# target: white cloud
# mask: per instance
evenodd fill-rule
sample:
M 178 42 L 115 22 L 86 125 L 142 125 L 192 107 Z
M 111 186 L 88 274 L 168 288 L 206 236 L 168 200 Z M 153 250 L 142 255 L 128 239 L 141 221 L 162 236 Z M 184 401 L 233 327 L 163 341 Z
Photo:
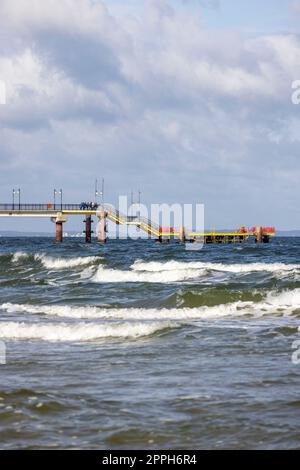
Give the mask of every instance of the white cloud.
M 235 200 L 236 189 L 250 192 L 256 177 L 256 192 L 262 194 L 267 185 L 280 184 L 279 175 L 284 174 L 285 181 L 296 162 L 297 108 L 290 103 L 291 82 L 299 77 L 300 45 L 298 36 L 290 34 L 270 34 L 251 37 L 235 32 L 206 30 L 201 16 L 188 10 L 172 8 L 167 1 L 148 2 L 143 15 L 112 17 L 104 1 L 72 0 L 1 0 L 0 17 L 5 19 L 0 52 L 0 77 L 7 85 L 8 106 L 0 107 L 0 161 L 2 168 L 1 182 L 4 189 L 12 173 L 23 175 L 25 161 L 27 170 L 26 177 L 36 179 L 37 188 L 46 184 L 41 175 L 45 168 L 53 180 L 61 178 L 73 185 L 72 194 L 77 197 L 73 179 L 90 177 L 91 169 L 104 168 L 116 191 L 134 184 L 142 184 L 152 197 L 155 185 L 159 188 L 157 196 L 162 199 L 168 194 L 178 195 L 178 180 L 190 181 L 186 194 L 193 198 L 193 187 L 201 180 L 203 196 L 211 194 L 213 181 L 227 180 L 224 186 L 227 197 Z M 258 173 L 258 168 L 267 173 L 266 183 Z M 267 183 L 271 174 L 276 180 Z M 285 151 L 284 168 L 281 153 Z
M 5 105 L 6 103 L 6 85 L 4 81 L 2 80 L 0 80 L 0 105 Z
M 5 19 L 6 26 L 10 26 L 22 33 L 32 30 L 54 29 L 63 31 L 64 33 L 73 31 L 82 32 L 89 34 L 99 34 L 99 27 L 106 27 L 105 23 L 108 18 L 108 12 L 106 6 L 101 1 L 93 2 L 89 0 L 47 0 L 43 2 L 39 0 L 2 0 L 0 6 L 0 16 Z

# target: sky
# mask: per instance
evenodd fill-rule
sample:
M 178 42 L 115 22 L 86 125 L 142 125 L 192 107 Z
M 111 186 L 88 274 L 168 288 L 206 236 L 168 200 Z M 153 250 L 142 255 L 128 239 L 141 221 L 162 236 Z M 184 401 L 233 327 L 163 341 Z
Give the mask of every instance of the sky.
M 140 191 L 142 203 L 205 203 L 205 226 L 221 228 L 260 225 L 275 226 L 279 229 L 300 229 L 299 209 L 300 149 L 300 106 L 292 103 L 292 82 L 300 79 L 300 0 L 144 0 L 0 0 L 0 82 L 6 86 L 6 104 L 0 104 L 0 202 L 11 202 L 13 188 L 21 188 L 21 202 L 51 202 L 54 188 L 63 189 L 64 201 L 72 203 L 93 199 L 95 179 L 105 177 L 105 202 L 117 203 L 118 196 Z M 0 230 L 53 230 L 48 220 L 12 220 L 1 218 Z M 69 221 L 67 230 L 82 229 L 82 220 Z

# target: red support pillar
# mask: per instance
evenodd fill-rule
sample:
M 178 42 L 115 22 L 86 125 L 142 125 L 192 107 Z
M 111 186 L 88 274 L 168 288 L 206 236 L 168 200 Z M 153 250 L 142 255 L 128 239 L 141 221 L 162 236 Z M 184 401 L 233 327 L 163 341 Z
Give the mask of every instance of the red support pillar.
M 62 243 L 63 241 L 63 223 L 61 222 L 57 222 L 55 223 L 56 233 L 56 242 L 58 243 Z
M 85 221 L 85 239 L 86 243 L 91 243 L 92 235 L 92 220 L 91 215 L 87 215 Z

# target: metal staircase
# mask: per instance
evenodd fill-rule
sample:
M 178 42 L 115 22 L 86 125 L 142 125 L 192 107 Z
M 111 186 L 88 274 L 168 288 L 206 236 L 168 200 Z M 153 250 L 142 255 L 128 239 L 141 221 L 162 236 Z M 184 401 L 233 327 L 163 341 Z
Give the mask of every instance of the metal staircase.
M 151 220 L 146 218 L 139 215 L 135 215 L 133 216 L 124 214 L 116 209 L 112 204 L 108 204 L 101 205 L 102 210 L 106 211 L 108 219 L 112 220 L 118 225 L 134 225 L 149 234 L 158 237 L 160 236 L 160 226 Z

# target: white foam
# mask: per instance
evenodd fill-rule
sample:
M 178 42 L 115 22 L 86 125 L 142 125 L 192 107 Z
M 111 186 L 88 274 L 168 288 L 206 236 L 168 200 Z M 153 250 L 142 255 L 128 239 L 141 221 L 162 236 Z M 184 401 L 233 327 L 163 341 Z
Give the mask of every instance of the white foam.
M 188 269 L 174 270 L 167 270 L 143 272 L 131 270 L 125 270 L 109 269 L 99 265 L 97 271 L 91 279 L 95 282 L 113 283 L 120 282 L 133 282 L 166 283 L 184 281 L 196 279 L 202 277 L 207 273 L 205 269 L 192 270 Z
M 159 322 L 145 323 L 147 322 L 114 324 L 84 323 L 69 324 L 65 323 L 46 323 L 42 324 L 38 323 L 31 324 L 22 322 L 0 322 L 0 339 L 10 339 L 27 340 L 34 339 L 58 342 L 70 342 L 93 341 L 104 338 L 137 338 L 150 335 L 165 329 L 178 327 L 178 325 L 167 322 Z
M 300 273 L 300 264 L 268 263 L 232 264 L 201 262 L 180 262 L 176 261 L 160 262 L 145 262 L 138 260 L 127 270 L 111 269 L 100 266 L 91 279 L 93 282 L 108 282 L 112 283 L 119 282 L 127 282 L 138 283 L 136 282 L 162 283 L 181 282 L 200 279 L 210 274 L 210 272 L 229 273 L 239 274 L 240 273 L 263 272 L 268 272 L 273 273 L 278 276 L 288 275 L 292 273 Z
M 300 309 L 300 288 L 295 288 L 297 289 L 286 291 L 284 291 L 278 294 L 278 293 L 271 292 L 267 295 L 267 299 L 266 300 L 267 304 L 275 306 L 279 308 L 287 307 L 286 308 L 292 307 L 298 309 Z
M 19 262 L 19 261 L 29 257 L 30 255 L 27 253 L 20 251 L 15 253 L 14 253 L 12 257 L 12 262 L 16 263 Z
M 135 320 L 190 320 L 204 318 L 213 318 L 230 315 L 238 314 L 240 309 L 244 308 L 252 304 L 248 302 L 237 302 L 235 303 L 222 305 L 213 307 L 209 307 L 170 309 L 165 308 L 159 309 L 152 308 L 148 309 L 138 308 L 127 308 L 113 309 L 89 306 L 82 307 L 60 306 L 39 306 L 11 304 L 9 303 L 1 305 L 1 309 L 5 310 L 9 313 L 23 313 L 42 314 L 56 317 L 80 319 Z
M 36 261 L 40 261 L 43 265 L 45 267 L 48 269 L 58 270 L 63 269 L 73 268 L 81 266 L 85 266 L 99 261 L 100 257 L 92 256 L 85 257 L 67 258 L 55 258 L 47 256 L 43 254 L 37 254 L 33 257 Z
M 42 314 L 57 317 L 79 319 L 136 320 L 173 320 L 178 321 L 182 320 L 215 319 L 231 316 L 241 316 L 245 315 L 260 316 L 280 313 L 284 315 L 290 315 L 300 309 L 300 289 L 296 289 L 291 291 L 285 291 L 278 294 L 272 292 L 267 295 L 265 299 L 259 302 L 247 301 L 241 301 L 213 306 L 205 306 L 194 308 L 152 308 L 148 309 L 142 308 L 105 308 L 94 306 L 43 306 L 23 305 L 8 303 L 0 305 L 0 308 L 9 313 L 23 313 Z
M 177 261 L 157 262 L 145 262 L 138 259 L 131 267 L 134 271 L 143 272 L 179 271 L 182 270 L 200 270 L 202 269 L 236 273 L 243 273 L 265 271 L 267 272 L 298 271 L 300 272 L 300 264 L 269 263 L 254 263 L 232 264 L 205 262 L 181 262 Z
M 17 263 L 23 260 L 32 256 L 34 260 L 40 262 L 45 268 L 50 269 L 56 270 L 72 268 L 83 266 L 86 266 L 90 264 L 95 263 L 101 259 L 101 257 L 97 256 L 76 257 L 72 258 L 56 258 L 48 256 L 43 253 L 37 253 L 33 255 L 31 254 L 20 251 L 13 254 L 12 258 L 12 262 Z

